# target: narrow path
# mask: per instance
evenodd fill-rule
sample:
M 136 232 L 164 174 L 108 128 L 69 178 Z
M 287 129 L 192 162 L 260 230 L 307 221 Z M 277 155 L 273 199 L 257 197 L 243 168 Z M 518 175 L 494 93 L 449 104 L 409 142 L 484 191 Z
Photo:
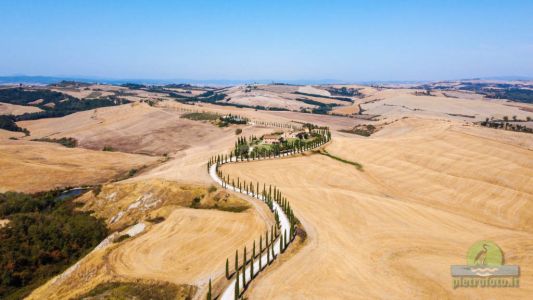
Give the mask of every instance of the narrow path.
M 272 213 L 278 214 L 280 227 L 280 235 L 274 242 L 273 249 L 268 247 L 264 254 L 260 255 L 258 259 L 253 259 L 253 275 L 251 264 L 246 264 L 244 268 L 246 283 L 249 284 L 253 278 L 269 265 L 267 251 L 271 251 L 270 256 L 270 263 L 281 253 L 280 245 L 282 236 L 291 232 L 291 225 L 289 219 L 281 207 L 276 201 L 273 201 L 273 209 Z M 226 189 L 241 193 L 255 198 L 264 202 L 266 197 L 257 191 L 254 193 L 243 190 L 224 182 L 217 174 L 218 167 L 227 163 L 231 163 L 248 162 L 248 160 L 239 160 L 235 157 L 231 157 L 229 161 L 225 162 L 216 163 L 210 166 L 209 171 L 210 177 L 218 184 Z M 223 300 L 230 300 L 235 299 L 235 295 L 236 279 L 239 280 L 240 289 L 246 288 L 242 286 L 242 271 L 237 274 L 239 275 L 231 279 L 228 285 L 223 291 L 218 299 Z M 277 157 L 267 158 L 259 158 L 251 160 L 266 160 L 292 156 L 305 152 L 306 151 L 281 154 Z M 293 240 L 293 237 L 289 237 L 288 241 L 284 241 L 285 245 L 282 245 L 284 250 Z M 315 147 L 308 150 L 308 151 L 319 148 L 330 141 L 330 139 L 323 142 Z

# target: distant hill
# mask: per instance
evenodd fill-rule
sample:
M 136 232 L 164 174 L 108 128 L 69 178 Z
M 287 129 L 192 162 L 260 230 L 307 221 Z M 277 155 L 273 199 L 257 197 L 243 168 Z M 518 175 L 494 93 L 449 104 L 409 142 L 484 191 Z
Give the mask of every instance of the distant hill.
M 343 81 L 331 79 L 313 80 L 271 80 L 267 79 L 259 80 L 243 80 L 221 79 L 209 79 L 205 80 L 187 79 L 116 79 L 108 78 L 86 77 L 35 76 L 20 75 L 14 76 L 0 76 L 0 84 L 25 84 L 44 85 L 61 82 L 62 81 L 71 81 L 93 83 L 102 83 L 118 85 L 129 83 L 151 85 L 185 84 L 200 85 L 227 86 L 256 83 L 257 84 L 270 84 L 276 82 L 280 82 L 288 84 L 303 85 L 314 85 L 334 83 L 344 83 Z

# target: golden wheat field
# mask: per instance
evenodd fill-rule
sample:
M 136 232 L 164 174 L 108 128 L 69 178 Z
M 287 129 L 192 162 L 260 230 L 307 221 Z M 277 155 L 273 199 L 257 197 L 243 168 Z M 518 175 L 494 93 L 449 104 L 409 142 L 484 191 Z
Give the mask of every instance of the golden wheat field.
M 351 165 L 320 154 L 305 155 L 301 157 L 224 166 L 225 172 L 247 180 L 272 182 L 286 194 L 308 235 L 306 245 L 294 256 L 252 284 L 249 294 L 252 299 L 356 299 L 379 298 L 395 299 L 418 298 L 528 298 L 533 291 L 532 252 L 533 242 L 533 189 L 533 154 L 526 148 L 467 133 L 460 124 L 419 120 L 402 120 L 383 130 L 379 136 L 368 138 L 359 138 L 347 135 L 337 135 L 326 149 L 332 155 L 362 164 L 363 172 Z M 465 264 L 466 252 L 471 244 L 479 240 L 492 240 L 499 244 L 505 253 L 506 264 L 521 265 L 520 289 L 453 289 L 449 266 Z

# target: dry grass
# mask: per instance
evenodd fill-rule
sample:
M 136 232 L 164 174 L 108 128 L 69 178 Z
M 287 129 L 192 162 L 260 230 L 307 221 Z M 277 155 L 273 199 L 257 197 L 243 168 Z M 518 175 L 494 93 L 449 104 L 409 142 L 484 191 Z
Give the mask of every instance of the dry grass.
M 322 89 L 318 87 L 308 86 L 303 86 L 298 88 L 298 92 L 309 94 L 312 94 L 326 96 L 331 96 L 330 92 L 326 90 Z
M 185 185 L 167 181 L 155 180 L 143 183 L 113 184 L 104 186 L 97 197 L 89 192 L 77 200 L 86 204 L 82 209 L 94 210 L 96 215 L 105 219 L 109 227 L 113 229 L 141 222 L 146 225 L 145 231 L 135 237 L 98 247 L 85 257 L 74 267 L 51 280 L 33 292 L 29 299 L 62 299 L 74 297 L 87 293 L 103 283 L 142 281 L 167 282 L 182 287 L 189 287 L 188 292 L 199 290 L 196 294 L 202 296 L 210 277 L 213 281 L 224 276 L 225 259 L 233 257 L 236 249 L 241 249 L 245 244 L 249 245 L 274 222 L 265 205 L 255 201 L 254 208 L 237 213 L 212 209 L 198 209 L 188 208 L 196 196 L 205 195 L 200 204 L 207 208 L 213 208 L 212 204 L 216 202 L 222 209 L 236 205 L 250 205 L 245 201 L 219 190 L 209 192 L 208 187 Z M 146 221 L 157 216 L 164 217 L 162 221 L 153 223 Z M 118 222 L 111 221 L 121 211 L 125 212 Z M 122 236 L 125 230 L 115 235 Z
M 146 104 L 140 104 L 136 103 L 112 107 L 101 108 L 94 110 L 77 113 L 60 118 L 44 119 L 32 121 L 18 122 L 19 126 L 27 127 L 31 132 L 31 138 L 49 137 L 53 138 L 66 137 L 73 137 L 78 140 L 80 146 L 91 149 L 100 150 L 105 146 L 110 146 L 118 151 L 133 153 L 142 153 L 154 155 L 170 154 L 199 145 L 210 139 L 215 139 L 225 132 L 233 131 L 229 129 L 219 129 L 211 125 L 180 118 L 179 112 L 161 108 L 151 107 Z
M 371 96 L 364 99 L 365 104 L 361 104 L 365 114 L 380 115 L 383 117 L 395 119 L 405 116 L 424 116 L 434 118 L 451 119 L 468 121 L 483 120 L 487 117 L 492 117 L 501 118 L 506 115 L 510 117 L 515 115 L 522 119 L 533 115 L 517 107 L 506 105 L 509 103 L 504 100 L 489 100 L 477 98 L 470 96 L 463 96 L 466 98 L 451 98 L 443 96 L 439 93 L 435 92 L 435 96 L 413 96 L 414 90 L 410 89 L 386 89 L 375 93 Z M 524 103 L 523 106 L 533 106 Z
M 132 168 L 139 168 L 144 165 L 154 164 L 158 159 L 154 157 L 121 153 L 96 151 L 76 148 L 67 148 L 58 144 L 38 142 L 3 140 L 0 143 L 0 163 L 2 171 L 0 175 L 0 192 L 11 191 L 34 192 L 53 189 L 57 187 L 74 186 L 103 183 L 128 172 Z
M 21 115 L 25 113 L 31 113 L 43 111 L 40 108 L 29 106 L 16 105 L 7 103 L 0 103 L 0 115 Z
M 161 217 L 166 218 L 172 212 L 173 208 L 180 207 L 203 209 L 214 209 L 239 212 L 247 209 L 251 206 L 244 200 L 213 186 L 211 191 L 204 186 L 180 184 L 172 181 L 151 179 L 153 180 L 138 181 L 130 183 L 117 183 L 104 185 L 96 195 L 92 192 L 85 194 L 76 200 L 84 205 L 81 209 L 88 211 L 94 211 L 96 217 L 104 219 L 111 230 L 119 230 L 140 221 Z
M 533 246 L 533 189 L 533 158 L 530 151 L 500 141 L 463 133 L 461 128 L 446 122 L 439 122 L 403 120 L 395 123 L 390 131 L 383 130 L 378 137 L 366 138 L 336 137 L 327 149 L 330 153 L 343 159 L 361 162 L 366 170 L 361 172 L 351 166 L 320 155 L 224 166 L 225 172 L 249 180 L 273 183 L 287 195 L 296 214 L 308 233 L 308 244 L 291 259 L 252 284 L 248 296 L 252 298 L 360 299 L 377 298 L 397 299 L 416 298 L 528 298 L 533 291 L 532 255 L 530 250 Z M 449 265 L 465 264 L 465 254 L 470 245 L 481 239 L 493 240 L 501 246 L 506 255 L 506 263 L 521 265 L 521 289 L 453 289 Z
M 446 113 L 485 114 L 528 112 L 522 108 L 498 101 L 489 102 L 472 97 L 468 99 L 414 96 L 409 89 L 381 90 L 367 87 L 360 91 L 365 95 L 363 108 L 397 121 L 367 139 L 338 132 L 326 151 L 336 159 L 319 155 L 225 166 L 230 173 L 244 179 L 276 184 L 288 197 L 308 236 L 301 250 L 282 260 L 253 283 L 247 295 L 254 299 L 287 298 L 421 298 L 526 297 L 533 292 L 532 249 L 532 154 L 533 144 L 521 134 L 434 120 L 400 120 L 405 115 L 423 116 L 427 118 L 460 119 Z M 328 126 L 334 130 L 351 128 L 363 121 L 354 119 L 294 112 L 259 111 L 202 104 L 190 106 L 168 101 L 155 108 L 144 104 L 126 105 L 73 114 L 62 118 L 20 122 L 20 127 L 29 127 L 32 137 L 75 137 L 83 147 L 100 149 L 107 145 L 122 151 L 155 154 L 169 153 L 169 161 L 124 182 L 104 186 L 98 197 L 88 193 L 80 200 L 117 231 L 140 221 L 148 225 L 141 235 L 92 252 L 68 275 L 47 283 L 32 294 L 33 299 L 62 299 L 86 293 L 101 283 L 153 280 L 198 287 L 197 295 L 203 296 L 209 277 L 220 287 L 226 257 L 233 258 L 235 250 L 251 244 L 272 222 L 271 214 L 260 204 L 253 202 L 254 208 L 240 213 L 190 208 L 199 196 L 198 208 L 241 207 L 244 200 L 217 192 L 207 196 L 204 188 L 190 184 L 213 184 L 206 171 L 206 161 L 213 155 L 227 152 L 235 143 L 235 126 L 221 129 L 211 125 L 179 118 L 184 113 L 172 108 L 186 107 L 220 113 L 238 114 L 254 120 L 281 122 L 307 122 Z M 37 186 L 41 188 L 103 181 L 129 169 L 157 159 L 145 156 L 67 148 L 50 144 L 8 140 L 1 130 L 0 164 L 10 168 L 0 180 L 22 189 Z M 522 288 L 514 290 L 453 290 L 449 270 L 450 264 L 463 264 L 467 248 L 478 239 L 491 239 L 503 247 L 508 264 L 520 264 L 522 268 Z M 252 105 L 258 100 L 274 106 L 301 105 L 292 94 L 298 86 L 260 86 L 255 93 L 245 93 L 239 88 L 228 88 L 231 98 Z M 272 132 L 271 128 L 240 126 L 244 137 Z M 159 96 L 141 90 L 135 98 Z M 364 166 L 363 172 L 344 162 L 357 162 Z M 346 106 L 345 113 L 356 113 L 355 106 Z M 156 217 L 165 218 L 161 223 L 147 222 Z M 123 211 L 120 221 L 110 221 Z

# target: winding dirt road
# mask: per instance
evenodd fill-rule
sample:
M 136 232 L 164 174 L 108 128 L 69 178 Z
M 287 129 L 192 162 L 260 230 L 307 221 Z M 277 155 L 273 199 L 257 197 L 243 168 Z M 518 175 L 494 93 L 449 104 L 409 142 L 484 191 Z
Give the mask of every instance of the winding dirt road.
M 281 239 L 278 237 L 275 241 L 272 249 L 273 253 L 272 258 L 268 260 L 269 256 L 267 253 L 268 250 L 256 260 L 253 263 L 253 269 L 250 263 L 244 269 L 246 282 L 248 283 L 272 261 L 281 253 L 281 246 L 280 248 Z M 266 197 L 258 193 L 247 192 L 230 184 L 224 184 L 224 183 L 217 173 L 217 169 L 223 164 L 245 162 L 232 157 L 229 162 L 225 162 L 211 165 L 209 169 L 209 175 L 216 183 L 229 190 L 247 195 L 262 201 L 266 201 Z M 279 215 L 280 231 L 280 237 L 284 234 L 289 234 L 291 226 L 288 218 L 279 204 L 273 201 L 273 213 Z M 230 300 L 235 298 L 236 279 L 242 281 L 239 275 L 232 279 L 229 284 L 222 293 L 219 299 L 224 300 Z M 266 158 L 254 160 L 255 161 L 273 160 L 277 158 Z M 285 153 L 278 157 L 287 157 L 295 154 Z M 285 241 L 283 247 L 285 249 L 292 240 L 290 237 L 289 242 Z M 321 143 L 316 148 L 321 146 L 325 143 Z

